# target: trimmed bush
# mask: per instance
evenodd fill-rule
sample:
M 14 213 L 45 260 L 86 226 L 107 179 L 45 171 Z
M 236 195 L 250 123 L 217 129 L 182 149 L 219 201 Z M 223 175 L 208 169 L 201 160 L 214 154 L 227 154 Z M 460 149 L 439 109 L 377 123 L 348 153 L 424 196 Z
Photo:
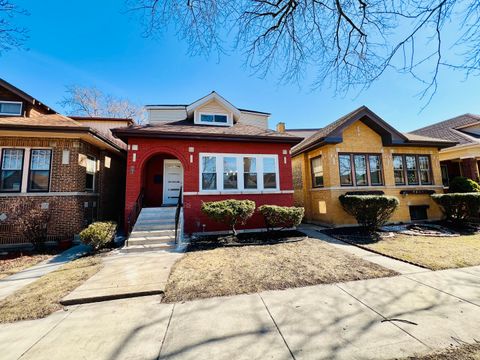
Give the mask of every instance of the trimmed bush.
M 450 193 L 446 194 L 436 194 L 432 195 L 433 200 L 440 206 L 447 220 L 456 223 L 461 223 L 470 219 L 478 216 L 480 209 L 480 193 Z
M 370 232 L 374 231 L 384 224 L 391 216 L 400 203 L 396 197 L 377 195 L 341 195 L 339 198 L 341 204 L 344 210 L 355 218 L 360 225 Z
M 281 228 L 282 230 L 286 228 L 290 228 L 298 226 L 301 222 L 303 218 L 304 214 L 304 207 L 291 207 L 271 205 L 263 205 L 258 208 L 259 212 L 263 215 L 267 229 L 267 230 L 271 230 L 274 228 Z
M 236 227 L 237 224 L 245 224 L 248 219 L 253 215 L 256 205 L 254 201 L 248 200 L 241 200 L 229 199 L 229 200 L 210 202 L 202 202 L 201 211 L 210 218 L 215 221 L 227 224 L 233 235 L 237 236 Z
M 449 188 L 449 193 L 471 193 L 480 192 L 480 185 L 476 182 L 468 178 L 464 177 L 456 177 L 450 181 Z
M 116 232 L 117 224 L 114 222 L 96 222 L 91 224 L 85 229 L 80 233 L 80 237 L 81 241 L 85 244 L 90 245 L 96 250 L 103 248 L 113 241 Z

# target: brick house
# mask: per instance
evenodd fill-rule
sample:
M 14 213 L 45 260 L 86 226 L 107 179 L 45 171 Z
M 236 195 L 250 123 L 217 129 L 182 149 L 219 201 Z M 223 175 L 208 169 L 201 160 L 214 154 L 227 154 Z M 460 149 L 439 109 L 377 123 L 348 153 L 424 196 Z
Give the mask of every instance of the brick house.
M 413 134 L 399 132 L 366 107 L 361 107 L 310 135 L 292 149 L 292 159 L 295 203 L 305 207 L 305 220 L 314 223 L 332 225 L 355 224 L 356 220 L 344 211 L 338 199 L 340 195 L 348 193 L 365 194 L 383 194 L 398 197 L 400 205 L 391 218 L 391 222 L 408 222 L 416 220 L 437 219 L 441 218 L 441 211 L 431 198 L 430 194 L 443 192 L 442 180 L 439 159 L 439 150 L 456 144 L 450 141 Z
M 20 202 L 26 206 L 39 206 L 51 212 L 52 220 L 48 230 L 50 240 L 68 239 L 79 233 L 88 223 L 98 219 L 107 219 L 118 220 L 123 204 L 126 145 L 111 135 L 108 126 L 115 127 L 131 125 L 132 121 L 128 119 L 73 119 L 59 114 L 49 107 L 4 80 L 0 80 L 0 246 L 5 247 L 26 243 L 15 227 L 15 218 L 19 215 L 13 213 L 14 203 Z
M 478 182 L 480 178 L 480 116 L 472 114 L 464 114 L 448 120 L 442 121 L 414 131 L 411 133 L 415 134 L 434 137 L 455 142 L 455 146 L 447 148 L 441 150 L 439 155 L 442 174 L 442 180 L 445 187 L 448 187 L 450 179 L 460 176 L 467 177 Z
M 128 143 L 125 213 L 125 221 L 132 226 L 136 216 L 131 213 L 139 206 L 156 208 L 164 206 L 175 206 L 179 199 L 180 189 L 183 189 L 184 232 L 188 234 L 204 232 L 225 231 L 227 226 L 209 220 L 200 211 L 202 201 L 215 201 L 227 199 L 253 199 L 258 206 L 264 204 L 293 205 L 293 193 L 290 148 L 302 139 L 288 134 L 284 134 L 268 129 L 268 113 L 237 108 L 213 91 L 208 95 L 188 105 L 147 105 L 148 123 L 142 126 L 134 126 L 113 130 L 114 135 Z M 243 228 L 247 229 L 264 228 L 263 219 L 256 213 Z

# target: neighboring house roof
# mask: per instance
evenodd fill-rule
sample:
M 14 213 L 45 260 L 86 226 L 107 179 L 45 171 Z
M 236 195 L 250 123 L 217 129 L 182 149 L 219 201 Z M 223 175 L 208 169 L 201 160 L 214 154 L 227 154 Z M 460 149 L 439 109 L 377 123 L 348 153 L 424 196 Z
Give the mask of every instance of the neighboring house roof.
M 311 136 L 321 129 L 319 128 L 304 128 L 300 129 L 285 129 L 285 132 L 298 137 L 307 138 Z
M 126 144 L 109 134 L 100 131 L 91 127 L 85 126 L 70 118 L 59 114 L 47 114 L 28 117 L 0 117 L 0 130 L 41 132 L 82 133 L 89 134 L 114 147 L 119 150 L 126 150 Z
M 238 112 L 247 112 L 255 114 L 265 115 L 267 116 L 271 115 L 271 113 L 252 110 L 238 108 L 236 107 L 216 92 L 212 91 L 211 93 L 195 101 L 190 104 L 166 104 L 148 105 L 144 106 L 148 109 L 152 109 L 156 108 L 161 109 L 185 109 L 189 115 L 198 107 L 214 99 L 218 101 L 237 116 L 239 115 Z
M 423 146 L 448 147 L 456 144 L 448 140 L 439 139 L 425 136 L 418 136 L 410 134 L 405 134 L 396 130 L 368 108 L 366 106 L 362 106 L 331 123 L 315 132 L 312 136 L 308 137 L 292 149 L 292 155 L 296 155 L 319 147 L 326 144 L 332 144 L 339 143 L 343 141 L 342 135 L 345 128 L 357 121 L 361 121 L 381 135 L 382 139 L 384 145 L 407 146 Z
M 465 127 L 473 125 L 480 124 L 480 115 L 468 114 L 462 115 L 421 128 L 411 132 L 413 134 L 429 136 L 443 139 L 456 142 L 461 145 L 478 143 L 475 135 L 465 131 Z
M 148 137 L 165 138 L 210 140 L 249 141 L 274 142 L 280 142 L 296 144 L 303 139 L 292 135 L 241 123 L 236 123 L 231 127 L 194 124 L 191 119 L 183 120 L 154 125 L 142 125 L 131 126 L 127 128 L 117 128 L 112 130 L 113 134 L 120 139 L 125 139 L 132 136 L 139 137 Z
M 136 122 L 131 118 L 127 118 L 109 117 L 101 117 L 81 116 L 70 116 L 71 119 L 81 121 L 98 121 L 103 122 L 101 121 L 110 122 L 114 122 L 116 121 L 129 123 L 127 124 L 132 125 Z
M 22 90 L 21 90 L 3 79 L 0 78 L 0 87 L 4 87 L 5 88 L 9 91 L 13 93 L 33 105 L 43 107 L 48 113 L 52 114 L 56 114 L 57 112 L 48 106 L 33 97 Z

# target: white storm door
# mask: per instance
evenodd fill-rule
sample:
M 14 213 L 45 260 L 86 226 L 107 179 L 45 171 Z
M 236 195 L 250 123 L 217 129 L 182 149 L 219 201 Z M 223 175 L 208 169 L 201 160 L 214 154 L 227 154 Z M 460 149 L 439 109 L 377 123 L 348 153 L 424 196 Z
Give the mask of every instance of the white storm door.
M 183 171 L 181 163 L 179 160 L 164 160 L 164 173 L 163 196 L 163 205 L 173 205 L 177 204 L 179 195 L 179 191 L 183 184 Z

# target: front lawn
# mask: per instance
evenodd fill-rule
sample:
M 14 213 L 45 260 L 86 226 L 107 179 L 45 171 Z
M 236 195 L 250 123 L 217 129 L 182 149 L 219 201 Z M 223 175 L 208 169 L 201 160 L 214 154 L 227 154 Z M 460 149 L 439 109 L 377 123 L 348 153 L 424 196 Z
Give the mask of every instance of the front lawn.
M 480 343 L 476 343 L 474 344 L 469 344 L 450 348 L 443 351 L 433 353 L 421 356 L 416 356 L 407 358 L 406 360 L 480 360 Z
M 54 255 L 44 254 L 33 254 L 29 255 L 17 254 L 19 255 L 12 258 L 2 259 L 0 261 L 0 279 L 7 277 L 14 274 L 27 268 L 35 265 L 39 263 L 52 257 Z
M 381 236 L 377 233 L 372 236 L 363 236 L 355 233 L 353 228 L 344 228 L 324 231 L 329 235 L 370 250 L 434 270 L 472 266 L 480 265 L 480 234 L 463 235 L 450 237 L 424 236 L 415 236 L 400 234 L 396 234 L 391 237 L 385 237 Z
M 62 298 L 97 272 L 102 267 L 100 258 L 91 256 L 75 260 L 63 266 L 57 270 L 45 275 L 36 281 L 28 285 L 0 301 L 0 323 L 12 322 L 22 320 L 42 318 L 62 308 L 59 302 Z
M 361 259 L 337 249 L 321 241 L 306 238 L 300 241 L 284 242 L 266 245 L 228 246 L 221 245 L 216 248 L 200 247 L 193 245 L 187 253 L 174 265 L 166 286 L 164 302 L 174 302 L 219 296 L 224 296 L 296 287 L 398 275 L 395 272 Z

